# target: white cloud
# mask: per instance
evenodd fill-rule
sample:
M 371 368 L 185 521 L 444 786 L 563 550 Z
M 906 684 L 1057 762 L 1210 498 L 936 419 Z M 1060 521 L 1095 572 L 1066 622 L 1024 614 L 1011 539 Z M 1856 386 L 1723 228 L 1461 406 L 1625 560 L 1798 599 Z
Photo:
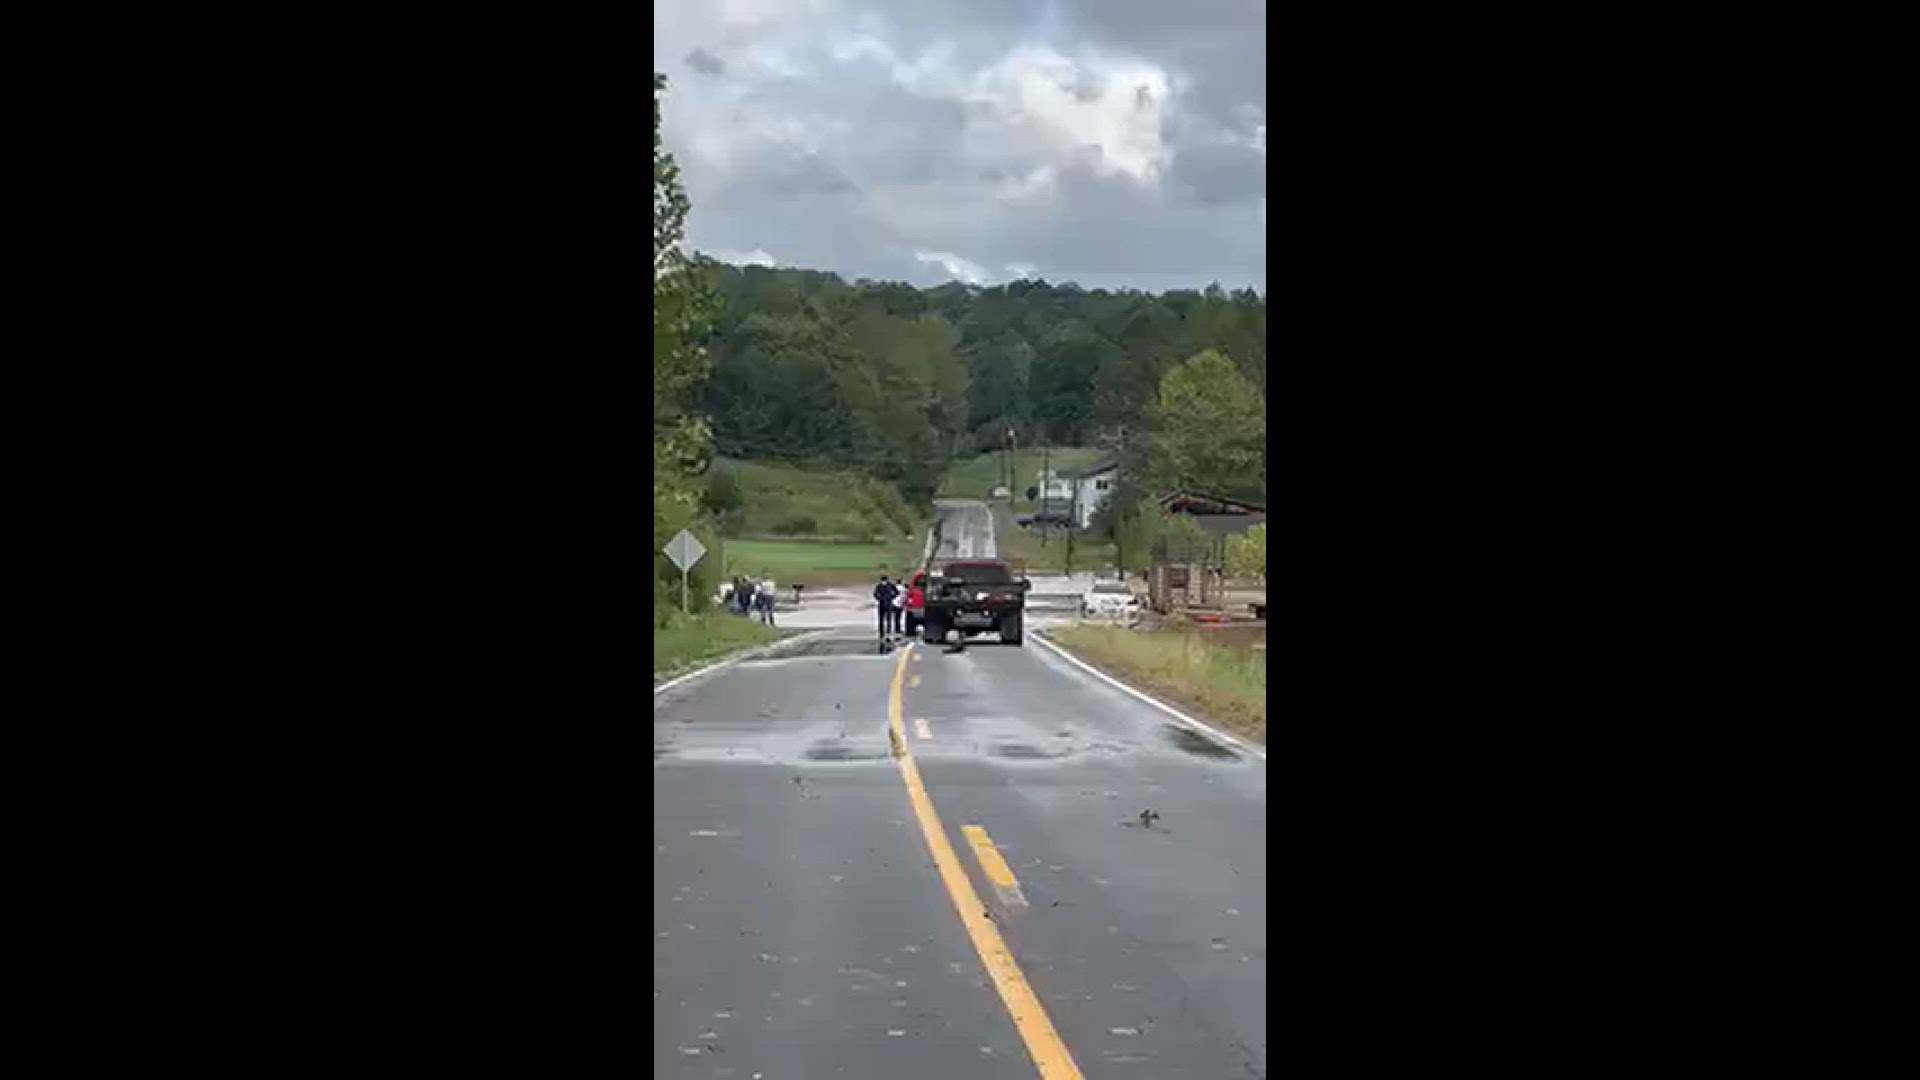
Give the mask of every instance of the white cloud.
M 1033 277 L 1037 271 L 1037 267 L 1030 264 L 1020 263 L 1012 263 L 1005 266 L 1006 271 L 1013 277 L 1017 279 L 1025 279 Z
M 893 62 L 892 75 L 895 82 L 906 89 L 929 97 L 958 98 L 965 92 L 965 80 L 956 66 L 954 47 L 945 40 L 936 42 L 909 63 Z
M 950 275 L 969 284 L 984 285 L 991 283 L 991 277 L 985 269 L 977 264 L 953 254 L 945 252 L 915 251 L 915 259 L 925 263 L 939 263 Z
M 796 64 L 790 51 L 784 47 L 762 44 L 753 44 L 744 51 L 746 61 L 761 72 L 781 78 L 797 79 L 806 77 L 806 71 Z
M 861 34 L 851 38 L 835 42 L 830 49 L 835 61 L 847 63 L 864 56 L 871 57 L 892 69 L 897 62 L 894 52 L 885 42 L 870 34 Z
M 1051 193 L 1059 170 L 1052 165 L 1042 165 L 1021 176 L 1009 179 L 996 186 L 994 194 L 1000 200 L 1013 203 L 1030 202 Z
M 731 265 L 772 267 L 776 266 L 776 259 L 764 250 L 757 248 L 751 252 L 742 254 L 737 252 L 717 251 L 707 253 L 717 260 Z
M 831 13 L 837 5 L 829 0 L 700 0 L 716 12 L 724 22 L 744 26 L 755 26 L 796 17 L 817 17 Z
M 982 135 L 1028 159 L 1036 151 L 1057 164 L 1066 164 L 1092 151 L 1093 166 L 1103 174 L 1123 174 L 1143 183 L 1156 180 L 1169 157 L 1161 129 L 1174 92 L 1168 73 L 1144 61 L 1088 54 L 1073 59 L 1045 47 L 1021 45 L 976 76 L 969 100 L 1000 111 L 1002 122 Z

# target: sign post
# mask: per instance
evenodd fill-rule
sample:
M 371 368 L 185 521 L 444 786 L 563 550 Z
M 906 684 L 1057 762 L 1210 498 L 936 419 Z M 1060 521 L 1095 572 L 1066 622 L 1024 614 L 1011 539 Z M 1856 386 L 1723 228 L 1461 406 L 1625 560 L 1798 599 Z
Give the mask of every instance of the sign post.
M 666 545 L 664 552 L 683 573 L 682 604 L 683 614 L 689 614 L 688 597 L 688 575 L 690 568 L 702 558 L 706 550 L 703 544 L 687 530 L 683 528 Z

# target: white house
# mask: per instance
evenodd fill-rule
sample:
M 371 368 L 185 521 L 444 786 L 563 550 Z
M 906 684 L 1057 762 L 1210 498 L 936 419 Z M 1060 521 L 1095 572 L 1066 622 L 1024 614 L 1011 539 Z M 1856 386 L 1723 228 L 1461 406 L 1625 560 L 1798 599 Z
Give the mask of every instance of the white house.
M 1072 487 L 1072 496 L 1079 528 L 1087 528 L 1093 514 L 1110 494 L 1117 480 L 1117 461 L 1113 455 L 1106 455 L 1083 469 L 1070 471 L 1062 475 Z
M 1043 496 L 1049 500 L 1059 500 L 1064 504 L 1073 498 L 1074 490 L 1072 482 L 1060 470 L 1048 469 L 1036 473 L 1033 487 L 1040 489 L 1036 494 L 1036 498 Z

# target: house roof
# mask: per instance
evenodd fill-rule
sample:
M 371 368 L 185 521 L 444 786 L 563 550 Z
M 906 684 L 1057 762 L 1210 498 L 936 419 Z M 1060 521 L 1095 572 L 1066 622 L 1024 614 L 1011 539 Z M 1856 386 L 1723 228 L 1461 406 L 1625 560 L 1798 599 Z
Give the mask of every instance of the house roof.
M 1201 529 L 1214 536 L 1221 536 L 1240 533 L 1266 522 L 1266 514 L 1262 512 L 1244 514 L 1204 515 L 1189 515 Z
M 1177 491 L 1162 496 L 1156 501 L 1165 512 L 1198 516 L 1264 514 L 1266 507 L 1224 497 L 1188 491 Z

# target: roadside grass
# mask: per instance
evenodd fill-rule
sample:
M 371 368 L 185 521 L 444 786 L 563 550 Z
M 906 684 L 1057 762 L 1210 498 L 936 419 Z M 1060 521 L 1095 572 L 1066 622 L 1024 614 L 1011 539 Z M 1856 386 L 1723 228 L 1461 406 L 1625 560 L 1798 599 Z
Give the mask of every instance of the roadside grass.
M 1183 630 L 1140 631 L 1098 626 L 1073 626 L 1046 631 L 1048 636 L 1083 660 L 1113 676 L 1264 746 L 1266 742 L 1266 652 L 1251 647 L 1256 638 L 1251 633 L 1220 639 L 1214 632 Z M 1261 629 L 1257 638 L 1264 645 L 1265 633 Z
M 741 649 L 773 641 L 787 634 L 745 617 L 718 612 L 684 616 L 673 610 L 657 612 L 655 617 L 653 670 L 656 682 L 675 675 L 704 661 Z
M 1002 450 L 979 455 L 956 464 L 944 477 L 937 491 L 937 497 L 988 499 L 996 485 L 1005 483 L 1003 469 L 1009 452 Z M 1026 487 L 1035 485 L 1044 460 L 1048 467 L 1060 472 L 1083 467 L 1098 459 L 1106 451 L 1089 447 L 1054 447 L 1046 450 L 1021 448 L 1014 456 L 1016 482 L 1013 486 L 1015 495 L 1024 495 Z
M 739 505 L 727 515 L 730 535 L 764 538 L 778 536 L 843 539 L 858 542 L 886 541 L 922 531 L 925 515 L 913 512 L 890 485 L 844 472 L 804 469 L 785 464 L 722 457 L 712 467 L 729 475 L 738 490 Z
M 856 543 L 821 541 L 725 540 L 722 545 L 722 581 L 737 573 L 774 580 L 781 589 L 795 583 L 810 587 L 864 583 L 875 580 L 880 573 L 898 574 L 919 564 L 925 548 L 924 535 L 878 543 Z

